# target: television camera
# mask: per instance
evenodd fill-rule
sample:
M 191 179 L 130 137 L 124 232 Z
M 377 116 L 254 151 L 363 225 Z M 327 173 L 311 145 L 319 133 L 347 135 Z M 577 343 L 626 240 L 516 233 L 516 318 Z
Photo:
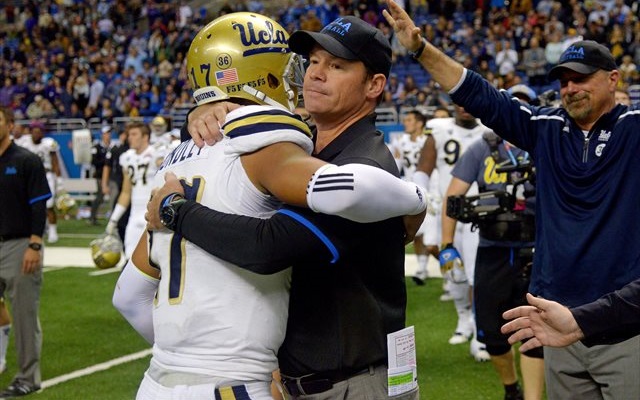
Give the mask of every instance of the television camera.
M 488 240 L 503 241 L 520 241 L 529 242 L 534 240 L 535 228 L 534 214 L 525 212 L 525 199 L 535 196 L 535 168 L 532 162 L 527 161 L 512 165 L 501 165 L 496 168 L 496 173 L 507 173 L 508 178 L 505 190 L 486 191 L 475 195 L 469 196 L 461 195 L 447 197 L 447 216 L 464 223 L 472 223 L 475 227 L 480 229 L 480 236 Z M 520 177 L 514 179 L 515 174 Z

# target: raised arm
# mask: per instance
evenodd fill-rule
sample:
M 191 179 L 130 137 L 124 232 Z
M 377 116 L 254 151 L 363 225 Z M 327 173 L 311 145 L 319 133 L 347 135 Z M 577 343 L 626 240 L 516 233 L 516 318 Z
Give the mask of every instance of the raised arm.
M 416 55 L 415 57 L 426 70 L 430 73 L 434 80 L 440 84 L 445 91 L 449 91 L 457 85 L 461 78 L 464 70 L 463 66 L 443 53 L 421 36 L 420 30 L 405 11 L 393 0 L 385 0 L 389 7 L 389 10 L 383 10 L 383 15 L 389 24 L 394 30 L 399 41 L 403 46 Z

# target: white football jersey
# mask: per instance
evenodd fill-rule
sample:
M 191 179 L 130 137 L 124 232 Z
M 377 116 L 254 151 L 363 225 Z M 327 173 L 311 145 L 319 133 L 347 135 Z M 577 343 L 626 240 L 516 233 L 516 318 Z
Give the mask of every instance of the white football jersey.
M 121 155 L 119 161 L 124 173 L 128 174 L 131 178 L 132 187 L 131 192 L 131 204 L 130 216 L 125 230 L 124 245 L 125 255 L 130 259 L 139 241 L 139 239 L 146 227 L 146 221 L 144 217 L 149 199 L 153 188 L 153 179 L 166 153 L 153 146 L 149 145 L 142 153 L 137 154 L 135 149 L 130 149 Z
M 244 270 L 209 254 L 176 234 L 159 231 L 152 234 L 150 259 L 161 268 L 161 278 L 153 313 L 155 340 L 152 363 L 165 370 L 204 375 L 237 381 L 269 381 L 273 370 L 277 369 L 277 352 L 284 338 L 288 313 L 290 269 L 271 275 L 259 275 Z M 277 199 L 256 189 L 243 168 L 240 157 L 243 153 L 257 150 L 271 143 L 289 141 L 299 144 L 309 152 L 314 148 L 310 138 L 299 129 L 267 130 L 275 123 L 290 125 L 294 119 L 291 115 L 273 107 L 259 106 L 247 106 L 229 113 L 225 127 L 227 136 L 220 143 L 200 149 L 191 141 L 180 144 L 163 162 L 153 184 L 158 187 L 164 183 L 164 174 L 168 171 L 175 173 L 186 187 L 185 196 L 216 210 L 262 218 L 270 217 L 281 204 Z
M 427 127 L 432 129 L 432 135 L 434 139 L 437 153 L 436 166 L 439 173 L 439 181 L 440 195 L 444 197 L 452 177 L 451 172 L 456 162 L 473 141 L 477 140 L 488 128 L 479 122 L 477 126 L 471 129 L 467 129 L 456 124 L 454 118 L 440 118 L 427 121 Z
M 57 141 L 52 138 L 48 137 L 42 138 L 41 142 L 37 144 L 33 142 L 31 135 L 26 135 L 17 140 L 16 144 L 20 145 L 25 148 L 38 155 L 42 161 L 46 170 L 51 172 L 52 166 L 52 153 L 57 153 L 59 149 Z
M 120 156 L 119 162 L 123 170 L 123 173 L 128 174 L 131 178 L 132 187 L 131 198 L 132 216 L 135 209 L 140 211 L 143 207 L 146 212 L 146 205 L 149 200 L 153 187 L 152 182 L 160 164 L 164 158 L 165 152 L 150 145 L 139 154 L 133 149 L 129 149 Z
M 404 179 L 408 181 L 413 181 L 413 175 L 415 172 L 420 157 L 421 151 L 427 138 L 427 135 L 421 135 L 417 137 L 415 141 L 411 139 L 411 134 L 405 133 L 395 139 L 391 144 L 392 152 L 396 158 L 395 151 L 399 152 L 401 157 L 400 164 L 401 165 Z

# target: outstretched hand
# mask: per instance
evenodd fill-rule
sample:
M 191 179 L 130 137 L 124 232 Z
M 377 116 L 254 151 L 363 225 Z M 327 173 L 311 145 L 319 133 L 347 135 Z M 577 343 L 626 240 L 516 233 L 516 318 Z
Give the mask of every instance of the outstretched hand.
M 384 0 L 388 5 L 389 9 L 382 12 L 383 15 L 391 27 L 393 28 L 400 43 L 402 45 L 410 51 L 416 51 L 420 46 L 422 41 L 420 28 L 416 27 L 413 21 L 403 8 L 397 4 L 394 0 Z
M 584 337 L 583 333 L 568 308 L 556 302 L 535 297 L 527 293 L 527 300 L 530 305 L 513 308 L 503 313 L 503 318 L 508 320 L 515 319 L 502 326 L 501 333 L 512 335 L 507 340 L 512 344 L 526 339 L 530 339 L 521 345 L 520 353 L 541 346 L 562 347 L 572 344 Z

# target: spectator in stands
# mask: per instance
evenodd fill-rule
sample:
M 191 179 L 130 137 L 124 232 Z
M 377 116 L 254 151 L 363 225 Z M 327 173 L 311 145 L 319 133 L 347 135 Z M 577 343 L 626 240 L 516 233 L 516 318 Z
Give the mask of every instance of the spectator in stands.
M 28 118 L 33 119 L 38 119 L 56 116 L 56 112 L 51 103 L 40 94 L 34 96 L 33 102 L 29 104 L 26 110 L 26 114 Z
M 89 96 L 87 105 L 93 109 L 93 110 L 97 110 L 99 106 L 104 90 L 105 86 L 104 84 L 95 73 L 90 73 L 89 76 L 90 87 L 89 90 Z
M 178 11 L 178 19 L 176 25 L 178 29 L 182 29 L 186 27 L 190 24 L 193 16 L 193 11 L 191 7 L 187 1 L 181 0 L 180 5 Z
M 8 107 L 11 103 L 11 99 L 14 93 L 14 88 L 12 79 L 8 75 L 4 80 L 4 84 L 2 88 L 0 88 L 0 107 Z
M 495 61 L 498 68 L 498 72 L 500 76 L 504 76 L 511 72 L 514 72 L 519 60 L 517 51 L 512 48 L 511 40 L 503 40 L 497 43 L 502 47 L 497 51 Z
M 391 98 L 397 109 L 402 103 L 402 94 L 404 91 L 404 83 L 400 82 L 397 74 L 392 72 L 389 76 L 389 80 L 387 83 L 386 90 L 391 94 Z
M 548 41 L 545 47 L 545 58 L 547 63 L 551 65 L 557 64 L 564 49 L 564 45 L 561 39 L 562 37 L 561 32 L 554 32 L 547 36 Z
M 90 87 L 88 83 L 88 79 L 85 73 L 76 78 L 73 87 L 73 94 L 75 102 L 78 106 L 79 109 L 84 110 L 88 104 L 90 93 Z
M 630 85 L 636 83 L 638 79 L 639 75 L 637 66 L 633 62 L 631 55 L 625 54 L 622 58 L 622 62 L 619 66 L 618 70 L 619 69 L 621 77 L 622 85 Z M 638 34 L 640 35 L 640 31 Z
M 157 74 L 159 78 L 159 83 L 160 87 L 164 87 L 168 84 L 170 79 L 173 75 L 174 71 L 174 67 L 164 53 L 158 54 L 158 59 Z
M 616 103 L 625 105 L 629 106 L 631 105 L 631 101 L 629 93 L 625 90 L 621 89 L 616 89 L 615 94 L 615 99 Z
M 529 48 L 524 50 L 522 63 L 530 85 L 538 89 L 546 83 L 546 62 L 544 50 L 540 46 L 538 37 L 532 37 L 529 42 Z
M 420 89 L 417 85 L 414 76 L 411 74 L 406 74 L 403 85 L 403 90 L 400 96 L 402 103 L 410 107 L 414 107 L 417 103 L 417 95 Z

